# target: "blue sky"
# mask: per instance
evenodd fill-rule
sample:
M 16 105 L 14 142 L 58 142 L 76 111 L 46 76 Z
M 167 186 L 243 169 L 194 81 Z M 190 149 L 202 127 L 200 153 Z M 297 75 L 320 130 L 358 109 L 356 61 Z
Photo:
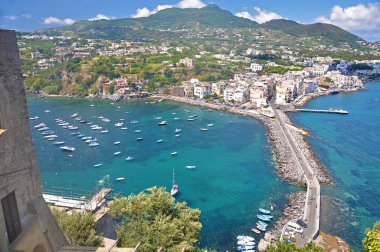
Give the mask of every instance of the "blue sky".
M 100 18 L 109 19 L 131 17 L 138 17 L 150 15 L 161 9 L 173 7 L 187 8 L 192 7 L 198 8 L 210 3 L 214 3 L 236 15 L 254 20 L 258 22 L 263 22 L 277 18 L 284 18 L 303 23 L 312 23 L 318 21 L 330 23 L 337 25 L 371 41 L 380 41 L 380 5 L 379 1 L 329 0 L 308 1 L 292 0 L 189 0 L 1 0 L 0 9 L 0 27 L 3 28 L 27 31 L 70 24 L 76 21 Z

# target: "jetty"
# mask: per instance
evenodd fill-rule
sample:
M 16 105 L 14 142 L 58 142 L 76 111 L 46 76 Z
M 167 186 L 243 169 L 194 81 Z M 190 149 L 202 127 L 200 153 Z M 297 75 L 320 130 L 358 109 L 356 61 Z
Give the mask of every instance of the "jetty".
M 293 111 L 302 112 L 307 112 L 318 113 L 322 113 L 339 114 L 344 114 L 342 115 L 348 114 L 348 111 L 342 110 L 330 109 L 326 110 L 316 109 L 298 109 L 300 108 L 296 109 Z

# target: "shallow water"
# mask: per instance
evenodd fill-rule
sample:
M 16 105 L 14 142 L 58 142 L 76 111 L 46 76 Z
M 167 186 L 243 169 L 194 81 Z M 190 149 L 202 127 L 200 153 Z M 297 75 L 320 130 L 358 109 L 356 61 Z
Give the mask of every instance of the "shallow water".
M 309 102 L 304 107 L 309 108 L 327 109 L 331 108 L 348 110 L 350 115 L 339 115 L 308 113 L 291 113 L 290 117 L 298 124 L 310 130 L 312 134 L 309 139 L 313 148 L 334 178 L 335 186 L 322 187 L 322 193 L 330 198 L 323 202 L 329 203 L 322 207 L 322 218 L 321 229 L 343 238 L 357 251 L 361 251 L 361 242 L 364 237 L 365 229 L 373 226 L 374 222 L 380 219 L 380 136 L 379 132 L 380 126 L 380 83 L 366 84 L 367 90 L 346 94 L 320 97 Z
M 59 187 L 94 190 L 97 182 L 105 175 L 110 174 L 113 189 L 116 194 L 129 195 L 153 186 L 162 186 L 171 189 L 173 168 L 175 172 L 175 180 L 179 185 L 180 191 L 177 201 L 186 201 L 190 206 L 201 210 L 202 234 L 201 246 L 214 247 L 219 250 L 230 249 L 234 246 L 236 236 L 240 234 L 254 234 L 249 231 L 256 221 L 257 208 L 262 207 L 267 208 L 272 204 L 277 204 L 274 215 L 279 215 L 286 202 L 285 194 L 297 189 L 279 180 L 276 176 L 264 126 L 260 122 L 240 116 L 218 111 L 209 112 L 200 108 L 169 101 L 155 104 L 118 102 L 113 105 L 109 101 L 101 100 L 58 99 L 38 99 L 34 97 L 28 97 L 29 116 L 39 116 L 39 120 L 31 121 L 31 130 L 37 154 L 44 190 Z M 73 158 L 45 139 L 33 126 L 41 122 L 47 123 L 66 144 L 76 148 Z M 93 148 L 89 147 L 81 140 L 70 134 L 69 130 L 60 127 L 53 121 L 57 116 L 80 127 L 80 132 L 95 137 L 99 140 L 100 146 Z M 81 124 L 69 116 L 76 112 L 85 119 L 108 129 L 111 133 L 103 134 L 90 130 L 90 125 Z M 129 130 L 123 131 L 113 125 L 122 118 Z M 181 136 L 176 139 L 174 131 L 177 127 L 182 129 Z M 202 133 L 199 129 L 211 123 L 215 125 Z M 109 118 L 111 122 L 104 122 L 94 117 L 103 116 Z M 168 126 L 157 126 L 160 120 L 168 120 Z M 126 177 L 124 182 L 115 182 L 116 177 Z M 188 116 L 197 114 L 194 121 L 187 121 Z M 196 170 L 184 169 L 188 165 L 196 165 Z M 128 155 L 134 156 L 134 161 L 124 161 Z M 122 151 L 118 158 L 112 154 L 117 151 Z M 135 141 L 138 136 L 145 138 L 140 142 Z M 174 151 L 179 152 L 175 157 L 169 154 Z M 138 120 L 138 124 L 131 124 L 130 120 Z M 92 167 L 98 163 L 103 163 L 102 167 Z M 164 139 L 163 143 L 155 143 L 159 139 Z M 114 145 L 114 141 L 121 141 L 120 145 Z M 138 128 L 142 133 L 134 133 Z M 163 117 L 155 121 L 154 117 Z M 66 194 L 70 195 L 70 190 L 66 190 Z M 45 113 L 46 108 L 52 112 Z M 176 116 L 181 120 L 173 120 Z

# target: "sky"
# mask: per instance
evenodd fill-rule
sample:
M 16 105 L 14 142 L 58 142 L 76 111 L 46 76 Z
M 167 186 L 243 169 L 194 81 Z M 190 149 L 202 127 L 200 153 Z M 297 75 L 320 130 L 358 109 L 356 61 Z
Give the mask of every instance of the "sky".
M 275 19 L 284 18 L 307 24 L 318 22 L 330 23 L 343 28 L 369 41 L 380 41 L 380 2 L 373 0 L 366 1 L 344 0 L 309 0 L 305 1 L 297 0 L 0 0 L 0 28 L 11 29 L 22 31 L 31 31 L 46 28 L 68 25 L 80 20 L 114 19 L 131 17 L 136 18 L 148 16 L 166 8 L 201 8 L 209 4 L 215 4 L 239 17 L 246 18 L 262 23 Z

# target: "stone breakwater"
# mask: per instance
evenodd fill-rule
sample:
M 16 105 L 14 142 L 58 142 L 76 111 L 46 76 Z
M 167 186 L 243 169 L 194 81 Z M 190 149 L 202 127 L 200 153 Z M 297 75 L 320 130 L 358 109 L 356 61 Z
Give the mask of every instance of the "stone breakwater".
M 264 238 L 261 239 L 258 245 L 258 251 L 265 251 L 269 244 L 275 244 L 279 240 L 281 236 L 282 230 L 285 224 L 292 220 L 297 219 L 302 219 L 304 211 L 304 207 L 306 198 L 306 192 L 296 192 L 288 196 L 288 204 L 285 208 L 282 216 L 278 219 L 273 228 L 265 233 Z
M 233 108 L 218 104 L 208 103 L 203 101 L 199 101 L 187 98 L 171 96 L 153 96 L 151 98 L 172 100 L 197 106 L 205 107 L 210 109 L 223 110 L 232 113 L 248 116 L 261 121 L 265 126 L 267 128 L 269 141 L 272 147 L 273 158 L 276 164 L 275 166 L 278 176 L 287 181 L 296 184 L 304 186 L 305 182 L 303 176 L 303 171 L 299 170 L 297 167 L 295 158 L 287 141 L 281 129 L 277 119 L 268 117 L 255 111 L 249 111 L 236 108 Z M 327 184 L 331 184 L 331 178 L 324 166 L 320 162 L 318 158 L 312 150 L 304 135 L 302 135 L 300 130 L 296 130 L 292 127 L 296 127 L 287 116 L 285 113 L 279 111 L 281 117 L 286 123 L 293 126 L 290 128 L 295 139 L 298 145 L 310 164 L 320 183 Z

